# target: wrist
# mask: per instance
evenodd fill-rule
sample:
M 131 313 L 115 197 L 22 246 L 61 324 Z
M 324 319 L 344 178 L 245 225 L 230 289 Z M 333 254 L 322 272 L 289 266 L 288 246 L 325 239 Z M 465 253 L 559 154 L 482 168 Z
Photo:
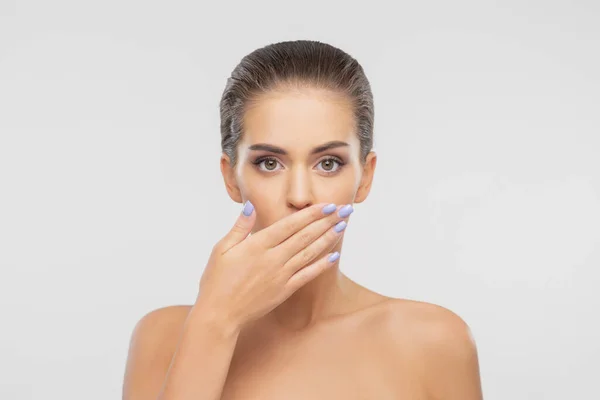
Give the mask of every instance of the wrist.
M 241 330 L 242 323 L 234 318 L 226 312 L 208 303 L 209 302 L 198 299 L 194 305 L 193 305 L 188 317 L 190 324 L 199 325 L 218 335 L 218 336 L 227 337 L 237 336 Z

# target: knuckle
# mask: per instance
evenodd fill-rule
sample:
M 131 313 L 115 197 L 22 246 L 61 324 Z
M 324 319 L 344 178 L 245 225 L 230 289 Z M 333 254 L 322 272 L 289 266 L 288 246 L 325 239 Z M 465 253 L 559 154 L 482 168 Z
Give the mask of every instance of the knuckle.
M 243 233 L 247 230 L 246 229 L 242 224 L 238 222 L 239 223 L 234 224 L 234 225 L 231 230 L 236 233 Z
M 304 231 L 299 233 L 298 242 L 303 246 L 308 246 L 312 241 L 312 237 L 311 233 L 307 231 Z
M 296 224 L 292 221 L 287 221 L 283 224 L 282 229 L 283 231 L 288 232 L 292 232 L 296 230 L 297 224 Z
M 298 258 L 298 259 L 300 266 L 303 266 L 311 262 L 314 257 L 314 252 L 308 250 L 304 250 L 299 253 Z

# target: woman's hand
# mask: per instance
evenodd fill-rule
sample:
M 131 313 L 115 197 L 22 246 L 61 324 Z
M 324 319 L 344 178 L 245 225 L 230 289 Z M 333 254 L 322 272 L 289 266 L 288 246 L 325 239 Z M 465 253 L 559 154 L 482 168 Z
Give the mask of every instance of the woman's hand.
M 353 211 L 352 206 L 337 207 L 333 204 L 320 203 L 301 210 L 248 237 L 256 220 L 256 213 L 250 203 L 246 203 L 244 209 L 248 215 L 241 213 L 232 229 L 214 247 L 201 279 L 196 305 L 237 327 L 265 315 L 289 297 L 298 289 L 316 277 L 336 262 L 339 255 L 335 253 L 316 259 L 321 254 L 331 249 L 338 241 L 346 225 L 349 214 Z

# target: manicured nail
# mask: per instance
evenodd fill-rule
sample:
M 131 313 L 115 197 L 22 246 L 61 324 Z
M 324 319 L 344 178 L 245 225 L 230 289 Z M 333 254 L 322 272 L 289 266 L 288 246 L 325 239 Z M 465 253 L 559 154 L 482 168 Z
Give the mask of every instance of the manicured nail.
M 335 232 L 339 233 L 345 229 L 347 225 L 346 221 L 340 221 L 340 222 L 336 224 L 334 228 Z
M 252 203 L 249 200 L 245 202 L 245 203 L 242 211 L 245 216 L 250 216 L 252 213 L 254 209 L 254 207 Z
M 326 215 L 333 213 L 336 209 L 337 208 L 336 204 L 331 203 L 323 207 L 322 212 Z
M 350 215 L 354 210 L 352 206 L 353 205 L 348 204 L 341 208 L 338 214 L 339 217 L 344 218 Z
M 334 262 L 340 257 L 340 253 L 339 252 L 335 252 L 329 256 L 328 261 L 333 263 Z

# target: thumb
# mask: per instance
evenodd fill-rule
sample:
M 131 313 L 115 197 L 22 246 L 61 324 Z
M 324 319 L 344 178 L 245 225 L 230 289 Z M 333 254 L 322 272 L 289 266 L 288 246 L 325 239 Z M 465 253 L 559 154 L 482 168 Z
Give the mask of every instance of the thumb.
M 228 233 L 222 238 L 220 245 L 222 253 L 226 252 L 234 246 L 241 242 L 250 234 L 251 230 L 255 223 L 256 219 L 256 213 L 254 209 L 254 205 L 248 200 L 244 204 L 243 208 L 234 225 Z

